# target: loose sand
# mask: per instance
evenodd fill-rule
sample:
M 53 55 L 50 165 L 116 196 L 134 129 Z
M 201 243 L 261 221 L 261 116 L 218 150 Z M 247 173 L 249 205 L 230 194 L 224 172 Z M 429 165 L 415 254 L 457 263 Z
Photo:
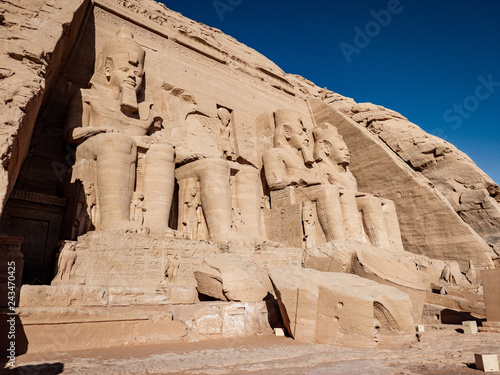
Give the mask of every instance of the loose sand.
M 500 333 L 481 333 L 474 335 L 466 335 L 460 332 L 459 326 L 427 326 L 420 342 L 416 341 L 409 348 L 395 349 L 364 349 L 344 348 L 324 345 L 296 343 L 292 338 L 268 336 L 187 343 L 175 343 L 160 345 L 146 345 L 61 353 L 29 354 L 18 357 L 17 361 L 19 368 L 12 370 L 3 370 L 5 374 L 44 374 L 118 375 L 129 374 L 139 375 L 182 374 L 274 374 L 280 375 L 297 374 L 319 375 L 324 374 L 342 375 L 441 374 L 479 374 L 483 372 L 475 369 L 474 360 L 474 353 L 500 354 Z

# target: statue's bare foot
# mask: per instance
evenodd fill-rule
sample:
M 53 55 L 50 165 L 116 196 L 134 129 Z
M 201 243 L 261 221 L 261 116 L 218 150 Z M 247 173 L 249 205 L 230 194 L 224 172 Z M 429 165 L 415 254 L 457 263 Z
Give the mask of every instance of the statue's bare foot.
M 123 221 L 125 222 L 118 223 L 111 228 L 106 229 L 106 231 L 122 234 L 125 233 L 134 233 L 149 234 L 149 230 L 150 231 L 148 227 L 144 227 L 135 222 L 131 221 Z
M 259 237 L 255 237 L 234 232 L 230 232 L 230 233 L 226 235 L 226 240 L 222 242 L 225 243 L 237 245 L 250 246 L 254 246 L 262 244 L 267 241 L 263 238 Z
M 170 227 L 168 227 L 163 230 L 163 236 L 168 237 L 183 238 L 187 238 L 187 235 L 183 232 L 169 228 Z

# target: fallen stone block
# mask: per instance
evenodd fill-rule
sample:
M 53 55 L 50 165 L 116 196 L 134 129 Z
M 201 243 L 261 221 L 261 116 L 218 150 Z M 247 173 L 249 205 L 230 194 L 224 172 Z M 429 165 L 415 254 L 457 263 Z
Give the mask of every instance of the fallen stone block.
M 270 276 L 274 286 L 285 326 L 291 336 L 300 341 L 355 347 L 368 347 L 402 345 L 409 344 L 415 337 L 415 331 L 410 298 L 404 293 L 395 288 L 377 283 L 354 275 L 337 273 L 328 273 L 296 267 L 284 267 L 270 271 Z
M 205 260 L 200 268 L 194 272 L 197 283 L 197 288 L 200 293 L 222 301 L 251 302 L 262 301 L 272 289 L 267 276 L 263 271 L 258 268 L 256 264 L 250 261 L 239 259 L 215 258 Z
M 497 355 L 489 354 L 475 354 L 475 356 L 476 368 L 485 372 L 496 372 L 500 371 L 499 366 L 498 359 Z
M 410 296 L 412 303 L 414 316 L 418 319 L 421 315 L 426 296 L 426 291 L 432 279 L 427 271 L 434 268 L 427 259 L 405 252 L 391 252 L 385 249 L 377 248 L 366 244 L 352 243 L 348 241 L 334 241 L 306 250 L 304 261 L 304 267 L 326 272 L 340 272 L 351 273 L 384 284 L 396 287 Z
M 478 329 L 476 321 L 464 321 L 463 323 L 462 321 L 463 330 L 465 334 L 476 334 L 478 333 Z

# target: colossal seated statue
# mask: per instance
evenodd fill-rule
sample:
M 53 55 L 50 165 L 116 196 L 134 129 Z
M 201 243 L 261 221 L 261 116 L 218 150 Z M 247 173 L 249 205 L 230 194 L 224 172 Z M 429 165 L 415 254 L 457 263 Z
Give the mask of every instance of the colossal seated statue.
M 220 120 L 209 116 L 200 110 L 193 95 L 185 90 L 166 83 L 162 86 L 164 91 L 164 110 L 168 131 L 176 149 L 176 156 L 175 160 L 177 167 L 175 175 L 179 183 L 180 196 L 183 201 L 190 191 L 197 190 L 196 199 L 200 200 L 202 215 L 206 223 L 209 238 L 217 244 L 260 237 L 260 201 L 259 170 L 251 165 L 240 164 L 230 160 L 235 158 L 227 146 L 230 134 L 226 134 L 226 139 L 220 137 Z M 182 203 L 179 214 L 179 228 L 194 239 L 204 239 L 203 223 L 199 223 L 200 230 L 194 230 L 194 221 L 200 220 L 193 213 L 188 212 L 195 206 Z M 239 210 L 246 223 L 245 231 L 238 233 L 233 218 L 234 210 Z M 223 123 L 227 127 L 229 113 L 218 111 Z M 196 215 L 201 215 L 199 208 Z
M 266 181 L 271 191 L 281 190 L 290 187 L 294 189 L 294 195 L 297 200 L 302 202 L 315 201 L 319 223 L 327 241 L 340 240 L 346 239 L 346 231 L 344 225 L 342 212 L 339 199 L 339 189 L 333 184 L 321 184 L 321 176 L 319 168 L 314 162 L 309 147 L 309 138 L 298 113 L 289 109 L 275 111 L 275 124 L 274 147 L 264 153 L 263 159 Z M 271 207 L 273 207 L 273 202 L 271 197 Z
M 144 100 L 143 87 L 145 50 L 133 40 L 133 36 L 128 29 L 122 28 L 115 37 L 104 44 L 98 67 L 90 82 L 90 88 L 76 91 L 71 100 L 64 132 L 67 143 L 76 144 L 76 160 L 72 174 L 72 182 L 81 181 L 87 198 L 87 211 L 92 220 L 92 226 L 99 230 L 138 231 L 142 224 L 131 220 L 131 208 L 135 185 L 137 150 L 138 143 L 147 148 L 144 171 L 144 206 L 147 211 L 144 216 L 144 227 L 150 228 L 152 233 L 161 234 L 168 229 L 168 221 L 174 186 L 174 150 L 171 145 L 161 140 L 157 134 L 151 135 L 161 128 L 161 120 L 152 107 L 152 103 Z M 88 201 L 95 194 L 94 202 Z M 95 204 L 98 212 L 93 214 Z
M 321 172 L 321 179 L 323 184 L 330 184 L 339 188 L 340 198 L 345 227 L 349 238 L 361 242 L 367 242 L 376 247 L 385 248 L 393 247 L 403 250 L 397 216 L 393 201 L 382 199 L 370 194 L 358 192 L 356 180 L 349 168 L 350 162 L 350 156 L 347 146 L 335 127 L 330 124 L 326 123 L 313 129 L 314 144 L 314 157 Z

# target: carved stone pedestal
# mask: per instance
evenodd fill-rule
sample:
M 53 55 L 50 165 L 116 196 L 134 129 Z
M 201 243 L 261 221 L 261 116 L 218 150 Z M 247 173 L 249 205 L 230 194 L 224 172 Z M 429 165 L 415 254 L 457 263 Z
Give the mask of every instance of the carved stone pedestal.
M 116 234 L 101 232 L 91 232 L 79 237 L 76 247 L 77 256 L 75 264 L 71 272 L 69 284 L 108 287 L 128 287 L 151 288 L 156 289 L 159 284 L 166 279 L 166 273 L 169 261 L 173 257 L 177 256 L 179 260 L 179 265 L 177 281 L 178 285 L 197 286 L 193 274 L 194 268 L 202 262 L 203 256 L 199 256 L 200 252 L 207 256 L 220 253 L 219 247 L 213 243 L 141 234 Z
M 217 258 L 223 275 L 224 288 L 230 297 L 234 287 L 228 269 L 230 265 L 239 265 L 245 258 L 248 263 L 264 272 L 285 265 L 301 266 L 302 249 L 278 247 L 266 243 L 256 246 L 248 246 L 229 244 L 217 245 L 212 242 L 132 233 L 90 232 L 78 238 L 76 245 L 76 259 L 69 276 L 69 280 L 60 280 L 58 285 L 23 285 L 20 295 L 20 303 L 17 309 L 24 334 L 28 340 L 30 353 L 59 350 L 72 350 L 145 343 L 161 343 L 171 341 L 190 341 L 260 334 L 271 334 L 279 321 L 278 306 L 268 301 L 228 302 L 200 302 L 195 274 L 207 262 L 212 264 Z
M 178 258 L 178 269 L 174 285 L 197 287 L 197 282 L 193 272 L 200 268 L 204 260 L 219 256 L 236 261 L 243 259 L 251 260 L 257 264 L 265 271 L 285 265 L 291 265 L 300 266 L 303 254 L 303 249 L 283 247 L 277 247 L 272 244 L 265 243 L 254 246 L 233 245 L 233 244 L 218 245 L 212 242 L 170 237 L 165 237 L 142 234 L 116 234 L 104 232 L 90 232 L 78 239 L 76 246 L 77 257 L 70 274 L 68 285 L 78 285 L 108 287 L 122 287 L 152 289 L 162 288 L 167 280 L 166 274 L 170 263 L 174 258 Z

